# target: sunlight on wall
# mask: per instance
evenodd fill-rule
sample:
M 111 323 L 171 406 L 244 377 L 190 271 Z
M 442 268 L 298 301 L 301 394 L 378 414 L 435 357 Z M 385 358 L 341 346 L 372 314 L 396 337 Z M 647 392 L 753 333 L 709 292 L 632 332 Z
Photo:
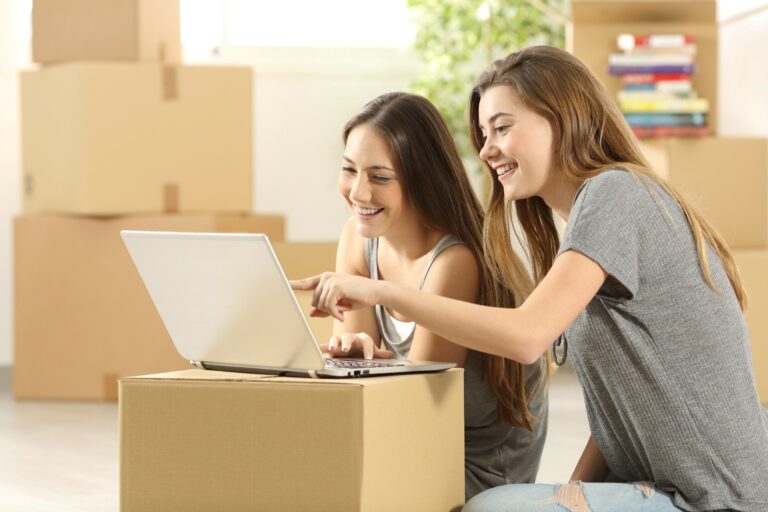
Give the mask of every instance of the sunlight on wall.
M 186 55 L 192 57 L 209 55 L 221 46 L 344 48 L 406 48 L 413 40 L 415 29 L 409 22 L 409 14 L 405 0 L 325 0 L 321 2 L 314 0 L 286 0 L 279 2 L 272 0 L 180 0 L 181 10 L 181 33 Z

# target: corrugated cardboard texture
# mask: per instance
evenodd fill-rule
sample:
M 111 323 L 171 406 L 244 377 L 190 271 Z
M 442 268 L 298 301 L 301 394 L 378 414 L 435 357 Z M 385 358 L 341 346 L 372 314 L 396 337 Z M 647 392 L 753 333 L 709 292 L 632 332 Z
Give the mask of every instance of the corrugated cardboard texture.
M 72 61 L 154 61 L 181 62 L 179 0 L 34 0 L 32 22 L 32 60 L 41 64 Z
M 25 184 L 23 206 L 25 213 L 68 213 L 102 215 L 162 213 L 171 206 L 181 212 L 250 212 L 252 208 L 252 103 L 251 72 L 250 68 L 182 66 L 171 68 L 149 63 L 71 63 L 21 73 L 22 158 Z M 167 184 L 177 186 L 176 205 L 167 205 Z M 163 69 L 171 69 L 175 81 L 172 98 L 167 97 L 168 77 Z
M 750 336 L 752 355 L 752 361 L 759 395 L 762 403 L 768 406 L 768 314 L 768 254 L 768 250 L 736 250 L 733 255 L 745 287 L 748 294 L 749 302 L 745 317 Z
M 167 215 L 168 216 L 120 217 L 106 219 L 45 216 L 16 217 L 14 225 L 15 336 L 14 395 L 18 398 L 87 399 L 117 399 L 117 378 L 138 374 L 188 368 L 190 364 L 177 354 L 119 235 L 120 229 L 229 232 L 265 232 L 273 239 L 282 240 L 285 222 L 281 216 Z
M 362 379 L 320 380 L 246 376 L 244 380 L 201 378 L 199 373 L 122 380 L 120 389 L 121 512 L 183 510 L 188 512 L 217 510 L 238 511 L 382 511 L 411 510 L 444 512 L 461 508 L 464 494 L 463 443 L 463 371 L 453 370 L 444 373 Z
M 276 253 L 289 279 L 301 279 L 335 269 L 336 242 L 277 242 L 273 244 Z M 327 342 L 332 334 L 333 324 L 332 318 L 307 318 L 318 342 L 322 344 Z M 311 306 L 312 294 L 307 292 L 297 292 L 296 295 L 304 313 L 308 316 Z
M 716 13 L 716 2 L 712 0 L 646 1 L 574 0 L 572 4 L 573 22 L 573 53 L 589 67 L 605 86 L 614 99 L 621 88 L 621 78 L 609 75 L 607 71 L 609 54 L 618 53 L 616 38 L 619 34 L 628 33 L 640 35 L 681 33 L 696 37 L 697 53 L 695 58 L 696 72 L 693 77 L 693 85 L 700 97 L 708 98 L 710 104 L 709 125 L 711 133 L 717 133 L 718 89 L 718 31 Z
M 768 138 L 726 138 L 708 137 L 703 139 L 670 138 L 642 142 L 642 147 L 653 165 L 700 208 L 705 216 L 718 230 L 732 249 L 768 247 Z

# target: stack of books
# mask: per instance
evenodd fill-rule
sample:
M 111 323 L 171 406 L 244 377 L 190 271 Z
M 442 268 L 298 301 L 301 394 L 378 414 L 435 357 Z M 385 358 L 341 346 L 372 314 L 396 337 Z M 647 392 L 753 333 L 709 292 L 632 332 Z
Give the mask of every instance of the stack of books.
M 609 74 L 622 77 L 623 86 L 618 95 L 619 105 L 628 123 L 638 137 L 647 138 L 673 136 L 704 136 L 708 134 L 707 121 L 709 106 L 707 99 L 698 97 L 691 80 L 695 67 L 696 44 L 693 37 L 685 35 L 657 35 L 641 36 L 623 34 L 618 37 L 618 46 L 622 53 L 609 55 Z

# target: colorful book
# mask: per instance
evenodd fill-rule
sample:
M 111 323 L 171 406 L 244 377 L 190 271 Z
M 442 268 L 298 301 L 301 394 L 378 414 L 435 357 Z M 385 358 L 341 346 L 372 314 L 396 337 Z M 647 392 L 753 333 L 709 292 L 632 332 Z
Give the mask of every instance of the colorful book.
M 707 114 L 701 113 L 657 113 L 625 113 L 624 116 L 629 125 L 633 127 L 684 126 L 706 126 Z
M 637 137 L 642 138 L 677 137 L 705 137 L 710 133 L 707 126 L 657 126 L 653 127 L 639 126 L 632 126 L 631 128 Z
M 690 81 L 690 75 L 684 74 L 627 74 L 622 77 L 623 83 L 628 84 L 650 84 L 659 82 L 680 81 Z
M 638 36 L 631 34 L 620 34 L 617 38 L 617 44 L 620 49 L 627 51 L 637 48 L 663 49 L 674 48 L 682 48 L 688 46 L 695 45 L 696 42 L 693 36 L 681 34 L 664 34 L 644 35 Z
M 628 66 L 682 65 L 689 65 L 693 64 L 693 56 L 689 55 L 673 53 L 667 54 L 658 54 L 654 53 L 644 54 L 626 53 L 628 54 L 611 54 L 608 59 L 609 65 Z
M 695 71 L 695 64 L 690 64 L 686 65 L 649 65 L 645 66 L 631 65 L 608 65 L 608 73 L 612 75 L 639 74 L 644 73 L 656 74 L 675 73 L 692 75 Z
M 629 113 L 643 113 L 647 112 L 652 113 L 697 113 L 704 114 L 708 113 L 709 108 L 709 104 L 707 100 L 702 98 L 666 98 L 644 99 L 625 99 L 619 98 L 619 105 L 622 112 Z
M 693 91 L 692 84 L 690 81 L 671 81 L 669 82 L 661 82 L 645 84 L 625 84 L 623 90 L 628 91 L 670 93 L 675 93 L 681 95 L 685 95 Z

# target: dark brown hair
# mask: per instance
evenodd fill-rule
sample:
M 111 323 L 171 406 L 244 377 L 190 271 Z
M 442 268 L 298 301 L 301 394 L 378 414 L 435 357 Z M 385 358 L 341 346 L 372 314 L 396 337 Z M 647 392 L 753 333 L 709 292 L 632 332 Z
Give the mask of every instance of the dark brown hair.
M 523 272 L 518 281 L 504 285 L 484 266 L 483 237 L 483 209 L 472 189 L 454 141 L 441 115 L 429 101 L 421 96 L 400 92 L 394 92 L 379 96 L 364 106 L 362 110 L 345 125 L 343 134 L 344 142 L 355 127 L 365 124 L 375 129 L 388 144 L 390 153 L 403 182 L 404 194 L 413 205 L 422 222 L 430 228 L 453 234 L 465 243 L 475 256 L 480 272 L 480 303 L 491 306 L 515 306 L 517 296 L 527 295 L 532 287 L 529 276 Z M 485 379 L 497 397 L 499 418 L 530 430 L 532 417 L 527 408 L 524 367 L 518 362 L 483 353 L 483 371 Z
M 671 184 L 652 169 L 643 155 L 635 137 L 615 103 L 597 79 L 581 61 L 562 49 L 536 45 L 511 54 L 480 76 L 471 94 L 469 114 L 470 137 L 478 153 L 484 142 L 479 121 L 479 104 L 481 96 L 491 87 L 506 86 L 528 108 L 547 119 L 553 132 L 553 162 L 566 179 L 578 184 L 609 169 L 621 169 L 637 176 L 654 192 L 650 182 L 656 182 L 677 201 L 685 215 L 695 238 L 700 265 L 704 278 L 712 288 L 716 289 L 709 270 L 706 246 L 708 242 L 720 258 L 742 310 L 746 303 L 746 297 L 734 261 L 723 239 L 693 206 Z M 539 196 L 514 201 L 515 209 L 526 239 L 532 263 L 535 283 L 540 282 L 553 264 L 560 243 L 551 210 Z M 514 280 L 515 276 L 505 271 L 502 264 L 509 252 L 509 223 L 512 212 L 510 203 L 505 202 L 502 185 L 495 179 L 496 174 L 489 166 L 493 187 L 484 237 L 487 254 L 498 263 L 491 263 L 492 270 L 501 281 Z

